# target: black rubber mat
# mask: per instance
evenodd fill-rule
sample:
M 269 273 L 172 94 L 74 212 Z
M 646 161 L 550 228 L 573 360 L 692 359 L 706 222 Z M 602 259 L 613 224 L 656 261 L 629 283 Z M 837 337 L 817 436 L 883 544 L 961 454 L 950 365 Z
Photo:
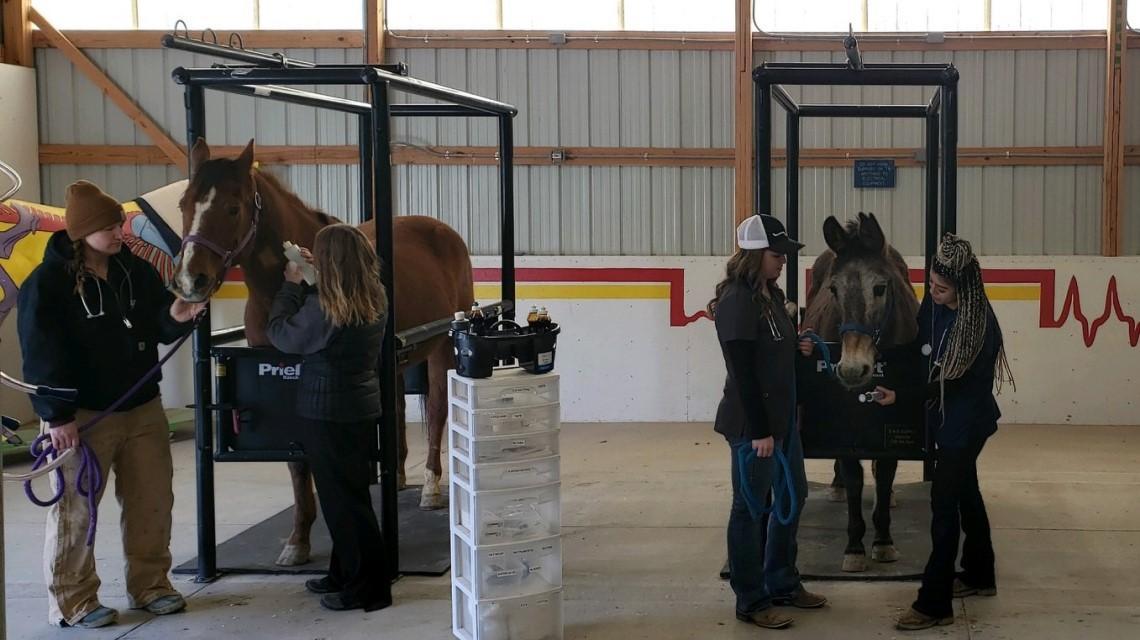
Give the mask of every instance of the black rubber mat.
M 292 506 L 288 508 L 217 546 L 217 567 L 220 572 L 250 574 L 324 574 L 327 570 L 331 547 L 329 534 L 318 507 L 318 516 L 311 533 L 311 560 L 308 564 L 294 567 L 279 567 L 275 562 L 292 529 Z M 448 510 L 424 511 L 419 508 L 421 486 L 411 486 L 398 493 L 400 573 L 407 575 L 442 576 L 450 569 L 450 527 Z M 197 560 L 196 556 L 172 570 L 177 574 L 197 574 Z M 374 509 L 380 513 L 380 486 L 374 484 L 372 491 Z M 446 496 L 448 487 L 444 484 L 441 488 Z

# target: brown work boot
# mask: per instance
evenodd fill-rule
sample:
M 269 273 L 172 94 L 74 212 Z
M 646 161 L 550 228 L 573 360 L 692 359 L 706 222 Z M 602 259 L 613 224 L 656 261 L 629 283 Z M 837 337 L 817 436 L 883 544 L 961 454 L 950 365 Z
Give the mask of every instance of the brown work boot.
M 958 598 L 962 598 L 976 595 L 989 597 L 996 596 L 997 592 L 996 586 L 992 587 L 974 587 L 967 584 L 959 578 L 955 578 L 953 585 L 953 597 Z
M 736 616 L 738 620 L 760 627 L 768 629 L 782 629 L 791 626 L 795 619 L 777 612 L 770 608 L 748 614 L 737 612 Z
M 829 600 L 824 596 L 810 592 L 805 589 L 800 589 L 795 595 L 783 597 L 773 597 L 773 604 L 780 606 L 790 606 L 803 609 L 814 609 L 824 607 Z
M 927 629 L 937 626 L 945 626 L 953 624 L 954 620 L 953 616 L 947 617 L 932 617 L 917 611 L 911 608 L 897 619 L 896 628 L 900 630 L 910 631 Z

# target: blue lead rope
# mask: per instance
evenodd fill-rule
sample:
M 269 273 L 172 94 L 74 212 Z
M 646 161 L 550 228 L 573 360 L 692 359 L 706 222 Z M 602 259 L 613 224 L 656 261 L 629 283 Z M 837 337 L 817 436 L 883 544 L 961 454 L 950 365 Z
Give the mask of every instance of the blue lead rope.
M 759 458 L 751 445 L 751 441 L 747 440 L 735 446 L 740 477 L 739 481 L 744 499 L 753 520 L 758 520 L 765 514 L 772 513 L 782 525 L 790 525 L 798 514 L 799 506 L 789 463 L 782 449 L 778 446 L 773 449 L 777 468 L 772 484 L 773 503 L 771 508 L 766 507 L 761 499 L 752 492 L 748 471 L 749 465 Z

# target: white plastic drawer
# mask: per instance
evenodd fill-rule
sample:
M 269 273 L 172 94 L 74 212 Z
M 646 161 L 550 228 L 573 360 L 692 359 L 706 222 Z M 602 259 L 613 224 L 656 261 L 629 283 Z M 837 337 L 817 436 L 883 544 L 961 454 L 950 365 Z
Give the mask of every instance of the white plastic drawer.
M 451 438 L 450 451 L 463 457 L 476 464 L 537 459 L 559 454 L 559 432 L 555 430 L 541 432 L 477 438 L 457 429 L 451 429 Z
M 469 485 L 456 478 L 452 478 L 450 486 L 451 507 L 450 512 L 452 530 L 467 539 L 469 543 L 477 545 L 498 544 L 527 541 L 561 534 L 560 483 L 552 483 L 544 486 L 494 491 L 473 491 Z
M 448 373 L 449 397 L 452 401 L 473 410 L 524 407 L 550 403 L 559 401 L 559 378 L 557 374 L 547 374 L 537 375 L 528 373 L 519 368 L 500 372 L 489 378 L 472 379 L 460 376 L 453 370 Z
M 521 543 L 474 547 L 458 536 L 452 536 L 452 578 L 477 599 L 513 597 L 543 593 L 562 586 L 562 557 L 560 537 L 545 538 Z
M 510 598 L 476 600 L 460 586 L 454 586 L 452 602 L 453 610 L 453 634 L 461 640 L 563 640 L 562 589 L 540 594 Z
M 491 409 L 477 410 L 471 409 L 460 403 L 452 401 L 449 407 L 449 418 L 453 429 L 475 438 L 533 433 L 556 430 L 560 427 L 560 406 L 558 402 L 532 406 L 507 409 Z
M 550 456 L 543 459 L 493 463 L 474 464 L 453 452 L 450 458 L 450 477 L 459 480 L 476 491 L 511 489 L 547 484 L 560 481 L 560 456 Z

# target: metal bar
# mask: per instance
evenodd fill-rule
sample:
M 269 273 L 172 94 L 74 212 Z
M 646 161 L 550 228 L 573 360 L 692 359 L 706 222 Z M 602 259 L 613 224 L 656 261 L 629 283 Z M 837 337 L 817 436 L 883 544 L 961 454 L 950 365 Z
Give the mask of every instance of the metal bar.
M 942 232 L 956 233 L 957 181 L 958 114 L 957 72 L 955 70 L 952 81 L 943 87 L 942 108 L 942 168 L 943 172 L 942 189 Z
M 515 319 L 514 305 L 516 297 L 515 248 L 515 219 L 513 155 L 514 151 L 513 140 L 513 124 L 512 115 L 503 114 L 499 118 L 499 166 L 500 200 L 500 240 L 501 262 L 501 296 L 504 301 L 511 303 L 511 309 L 504 313 L 504 318 Z
M 436 99 L 494 114 L 517 115 L 517 109 L 511 105 L 433 83 L 389 73 L 370 66 L 323 68 L 194 68 L 178 67 L 171 73 L 176 83 L 208 86 L 231 85 L 367 85 L 377 82 L 387 82 L 391 88 L 428 98 Z
M 197 502 L 198 530 L 198 553 L 197 582 L 210 582 L 217 578 L 215 505 L 213 455 L 213 417 L 206 407 L 212 403 L 210 309 L 208 305 L 193 334 L 193 338 Z M 205 105 L 203 88 L 195 86 L 186 86 L 185 93 L 187 149 L 191 149 L 197 140 L 205 137 Z M 193 166 L 189 166 L 188 174 L 193 176 Z
M 833 62 L 792 62 L 766 62 L 760 65 L 768 69 L 789 70 L 819 69 L 840 70 L 849 70 L 848 64 Z M 864 63 L 864 70 L 903 69 L 933 69 L 944 70 L 950 65 L 946 63 Z
M 373 180 L 374 176 L 372 148 L 372 122 L 371 107 L 369 104 L 369 113 L 358 116 L 358 142 L 360 162 L 358 166 L 359 174 L 360 204 L 362 212 L 362 221 L 372 220 L 374 216 L 374 209 L 375 205 Z M 381 472 L 379 451 L 380 443 L 380 433 L 378 432 L 373 454 L 371 484 L 379 482 Z
M 388 307 L 387 324 L 380 362 L 381 396 L 383 411 L 380 433 L 381 475 L 381 506 L 380 523 L 386 549 L 386 565 L 392 577 L 397 577 L 399 570 L 399 540 L 397 498 L 398 440 L 396 415 L 397 399 L 397 381 L 394 319 L 397 312 L 394 302 L 393 267 L 393 201 L 391 171 L 389 95 L 389 83 L 375 78 L 370 87 L 372 108 L 371 127 L 373 186 L 373 200 L 376 250 L 382 266 L 381 277 L 388 295 Z M 362 172 L 370 168 L 362 166 Z
M 216 453 L 214 459 L 217 462 L 294 462 L 306 460 L 306 453 L 302 450 L 259 450 L 257 451 L 225 451 Z
M 938 201 L 939 189 L 939 152 L 940 116 L 936 112 L 926 119 L 926 144 L 925 148 L 926 160 L 925 247 L 925 263 L 924 280 L 925 290 L 929 292 L 929 273 L 936 250 L 938 241 L 939 213 Z
M 402 103 L 390 105 L 391 115 L 395 117 L 421 116 L 440 117 L 496 117 L 497 115 L 462 105 L 450 104 L 433 104 Z
M 941 105 L 941 91 L 935 91 L 932 96 L 928 104 L 927 109 L 928 115 L 936 115 L 938 112 Z
M 313 62 L 289 58 L 280 53 L 272 54 L 250 49 L 238 48 L 166 34 L 162 36 L 161 43 L 163 47 L 259 65 L 267 65 L 275 67 L 312 68 L 318 66 Z
M 794 113 L 788 112 L 786 122 L 786 226 L 788 234 L 793 238 L 801 238 L 799 219 L 799 179 L 800 123 L 800 117 Z M 798 253 L 793 252 L 786 255 L 787 263 L 785 274 L 786 281 L 785 290 L 789 301 L 798 302 Z
M 929 108 L 925 105 L 869 105 L 847 104 L 801 104 L 799 108 L 799 116 L 804 117 L 843 117 L 866 118 L 927 118 Z
M 755 177 L 756 183 L 754 207 L 754 213 L 770 213 L 772 209 L 772 187 L 771 183 L 772 161 L 771 134 L 772 100 L 771 86 L 765 82 L 757 82 L 755 89 L 754 131 Z
M 778 102 L 790 113 L 799 113 L 800 106 L 795 101 L 786 91 L 782 86 L 774 85 L 771 88 L 772 98 Z
M 333 110 L 341 112 L 363 115 L 370 115 L 370 106 L 366 103 L 326 95 L 285 86 L 263 85 L 242 85 L 213 85 L 209 88 L 217 91 L 265 99 L 278 102 Z
M 846 68 L 809 67 L 805 68 L 774 68 L 762 65 L 754 70 L 754 78 L 773 84 L 806 85 L 850 85 L 854 86 L 867 85 L 898 86 L 937 86 L 944 83 L 945 68 L 918 68 L 914 67 L 898 68 L 876 68 L 869 65 L 860 72 Z
M 245 339 L 245 326 L 236 326 L 223 329 L 215 330 L 210 333 L 212 346 L 217 346 L 240 341 Z

